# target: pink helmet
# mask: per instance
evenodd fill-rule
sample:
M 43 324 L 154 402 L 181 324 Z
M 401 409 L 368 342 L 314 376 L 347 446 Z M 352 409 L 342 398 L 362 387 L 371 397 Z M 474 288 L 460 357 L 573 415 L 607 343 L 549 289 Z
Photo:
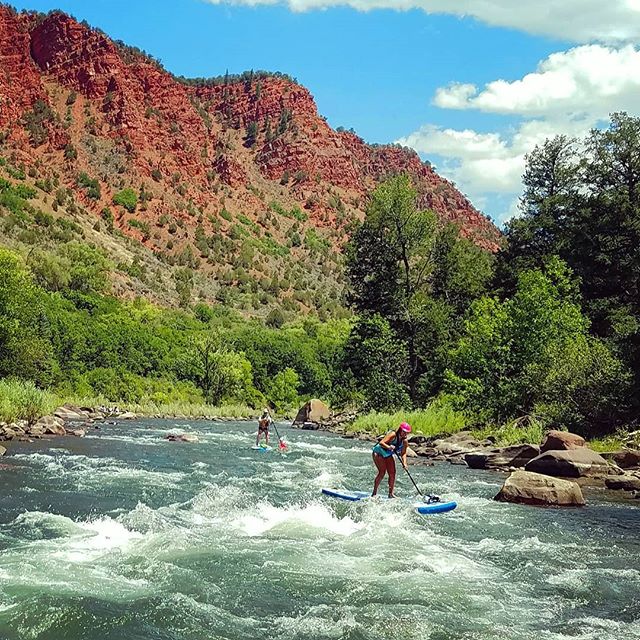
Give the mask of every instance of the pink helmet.
M 400 429 L 405 432 L 410 433 L 412 430 L 411 426 L 408 423 L 404 422 L 400 424 L 399 429 Z

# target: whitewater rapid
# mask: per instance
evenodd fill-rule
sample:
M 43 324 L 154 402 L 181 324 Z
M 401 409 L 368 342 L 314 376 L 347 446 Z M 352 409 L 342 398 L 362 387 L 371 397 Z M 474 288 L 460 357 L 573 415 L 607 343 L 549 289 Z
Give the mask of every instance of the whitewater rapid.
M 0 506 L 0 639 L 207 640 L 220 638 L 347 639 L 412 639 L 611 640 L 640 638 L 640 509 L 627 503 L 610 503 L 604 493 L 591 495 L 586 509 L 565 511 L 500 504 L 492 500 L 503 477 L 447 465 L 414 468 L 417 482 L 429 490 L 460 503 L 455 513 L 419 517 L 399 501 L 346 505 L 320 496 L 322 486 L 367 489 L 374 475 L 368 445 L 317 432 L 285 431 L 291 446 L 287 456 L 251 450 L 254 425 L 145 421 L 101 428 L 83 439 L 58 439 L 14 447 L 3 461 Z M 178 429 L 198 434 L 198 444 L 167 442 L 163 436 Z M 410 484 L 400 476 L 400 492 L 410 495 Z

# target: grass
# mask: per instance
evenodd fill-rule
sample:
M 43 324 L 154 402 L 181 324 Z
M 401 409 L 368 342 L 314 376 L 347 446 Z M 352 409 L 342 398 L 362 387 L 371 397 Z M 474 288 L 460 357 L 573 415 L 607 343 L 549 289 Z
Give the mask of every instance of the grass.
M 0 421 L 10 423 L 26 419 L 29 423 L 33 423 L 43 416 L 51 413 L 57 408 L 59 401 L 55 395 L 47 391 L 40 390 L 31 382 L 7 379 L 9 380 L 0 380 Z
M 241 404 L 217 406 L 206 404 L 202 404 L 186 402 L 177 402 L 166 404 L 161 404 L 150 402 L 143 402 L 145 403 L 120 405 L 120 409 L 125 409 L 133 412 L 139 415 L 164 415 L 189 418 L 222 417 L 255 418 L 260 411 Z
M 437 406 L 432 406 L 426 409 L 418 411 L 400 412 L 389 414 L 373 412 L 361 416 L 349 427 L 350 431 L 364 432 L 374 435 L 380 435 L 398 427 L 401 422 L 408 422 L 412 427 L 412 433 L 428 436 L 434 436 L 442 434 L 450 435 L 465 429 L 466 423 L 464 415 L 445 405 Z
M 533 444 L 538 444 L 542 442 L 546 428 L 539 420 L 532 419 L 524 423 L 517 420 L 498 427 L 492 426 L 487 426 L 479 429 L 475 429 L 471 432 L 478 440 L 482 440 L 488 437 L 494 437 L 496 440 L 496 445 L 500 447 L 526 443 Z
M 612 434 L 602 437 L 593 439 L 588 442 L 589 447 L 595 451 L 600 453 L 604 452 L 617 451 L 624 449 L 625 445 L 621 435 L 617 434 Z

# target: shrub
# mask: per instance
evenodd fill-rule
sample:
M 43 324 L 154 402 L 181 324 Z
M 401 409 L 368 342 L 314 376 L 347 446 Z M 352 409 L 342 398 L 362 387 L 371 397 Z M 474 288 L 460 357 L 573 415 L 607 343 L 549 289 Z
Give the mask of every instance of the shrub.
M 98 180 L 90 178 L 86 173 L 83 172 L 79 174 L 77 181 L 79 186 L 85 189 L 89 198 L 96 200 L 99 200 L 101 197 L 101 189 L 100 184 Z
M 132 188 L 126 188 L 119 192 L 113 196 L 113 200 L 114 204 L 122 206 L 131 213 L 135 212 L 136 206 L 137 208 L 138 198 L 137 194 Z

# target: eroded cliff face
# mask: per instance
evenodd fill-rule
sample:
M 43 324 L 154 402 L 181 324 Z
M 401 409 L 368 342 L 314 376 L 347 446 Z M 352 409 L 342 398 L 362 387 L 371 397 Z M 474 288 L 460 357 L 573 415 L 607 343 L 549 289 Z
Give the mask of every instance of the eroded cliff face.
M 142 204 L 134 215 L 153 232 L 143 234 L 127 212 L 116 208 L 115 225 L 155 251 L 167 251 L 168 244 L 183 246 L 193 240 L 198 226 L 206 232 L 228 233 L 233 225 L 219 215 L 222 210 L 256 223 L 274 202 L 286 210 L 300 208 L 302 231 L 308 227 L 331 230 L 329 241 L 338 246 L 345 239 L 350 222 L 363 215 L 367 195 L 383 177 L 404 171 L 412 175 L 422 205 L 432 209 L 443 219 L 459 223 L 462 233 L 490 251 L 496 249 L 500 233 L 453 185 L 439 176 L 411 150 L 392 146 L 369 146 L 353 133 L 334 131 L 318 112 L 309 90 L 281 76 L 259 76 L 199 85 L 176 80 L 150 58 L 110 40 L 106 35 L 59 12 L 48 15 L 19 14 L 0 6 L 0 128 L 10 149 L 28 167 L 36 162 L 42 175 L 53 174 L 74 193 L 88 211 L 100 214 L 118 190 L 128 186 L 141 193 Z M 89 198 L 77 179 L 81 171 L 100 181 L 100 198 Z M 165 228 L 167 216 L 183 222 L 177 235 L 170 239 Z

